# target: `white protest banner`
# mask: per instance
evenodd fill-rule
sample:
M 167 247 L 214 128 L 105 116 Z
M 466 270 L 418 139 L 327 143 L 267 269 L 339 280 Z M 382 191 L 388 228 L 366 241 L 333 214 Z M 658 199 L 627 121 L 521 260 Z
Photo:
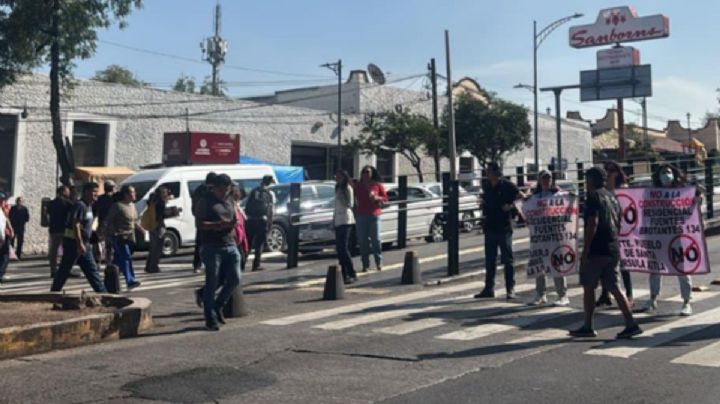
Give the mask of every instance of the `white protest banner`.
M 665 275 L 679 275 L 702 274 L 710 272 L 703 227 L 699 206 L 696 202 L 695 196 L 696 190 L 694 186 L 680 188 L 633 188 L 616 190 L 616 194 L 621 210 L 621 219 L 619 235 L 621 266 L 624 270 Z
M 530 236 L 530 254 L 526 273 L 529 278 L 547 275 L 554 277 L 566 276 L 577 272 L 578 268 L 577 239 L 578 199 L 575 194 L 564 192 L 552 193 L 535 194 L 522 203 L 521 210 L 527 222 Z

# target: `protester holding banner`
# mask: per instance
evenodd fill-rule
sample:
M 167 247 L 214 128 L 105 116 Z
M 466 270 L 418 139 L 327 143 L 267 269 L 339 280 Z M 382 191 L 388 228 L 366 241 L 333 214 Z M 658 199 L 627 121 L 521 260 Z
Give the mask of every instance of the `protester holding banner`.
M 618 266 L 620 255 L 619 235 L 620 229 L 620 206 L 614 194 L 605 189 L 605 184 L 607 177 L 606 171 L 600 167 L 592 167 L 586 171 L 587 194 L 584 215 L 584 242 L 580 270 L 580 282 L 584 289 L 584 302 L 585 322 L 579 329 L 572 330 L 568 333 L 574 337 L 593 337 L 598 336 L 593 327 L 593 317 L 595 306 L 595 290 L 599 282 L 614 296 L 624 317 L 626 325 L 625 329 L 617 334 L 616 338 L 630 338 L 643 332 L 635 321 L 625 296 L 618 287 Z
M 652 177 L 653 185 L 658 188 L 677 188 L 685 186 L 685 177 L 677 167 L 669 164 L 664 164 L 658 168 Z M 692 314 L 692 309 L 690 302 L 692 295 L 692 281 L 690 275 L 677 275 L 683 301 L 683 305 L 680 312 L 681 316 L 688 316 Z M 650 298 L 642 309 L 645 312 L 651 312 L 657 310 L 657 301 L 662 285 L 662 275 L 655 273 L 651 273 L 649 277 L 650 289 Z
M 626 187 L 627 177 L 620 164 L 614 161 L 608 161 L 604 163 L 604 168 L 607 173 L 606 189 L 610 192 L 615 193 L 616 188 Z M 630 273 L 621 267 L 620 271 L 625 289 L 626 295 L 631 308 L 633 305 L 633 300 L 632 279 Z M 595 305 L 599 307 L 612 305 L 608 291 L 603 287 L 600 296 Z
M 541 170 L 538 175 L 539 180 L 532 193 L 532 197 L 543 199 L 548 199 L 558 193 L 559 189 L 553 184 L 551 173 L 547 170 Z M 567 281 L 565 276 L 554 276 L 553 279 L 556 291 L 559 299 L 552 304 L 556 306 L 568 306 L 570 302 L 567 296 Z M 546 275 L 544 272 L 536 275 L 536 297 L 528 305 L 533 306 L 542 305 L 547 303 L 546 288 Z M 574 226 L 577 227 L 577 222 Z M 573 257 L 575 256 L 573 250 Z

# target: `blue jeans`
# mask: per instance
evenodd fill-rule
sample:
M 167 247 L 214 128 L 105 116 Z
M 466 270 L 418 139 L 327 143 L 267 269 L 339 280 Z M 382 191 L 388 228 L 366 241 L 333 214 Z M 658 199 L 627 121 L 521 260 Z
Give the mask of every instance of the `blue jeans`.
M 112 237 L 107 240 L 112 242 L 114 247 L 113 262 L 118 268 L 125 278 L 128 287 L 136 281 L 132 261 L 132 252 L 129 243 L 121 240 L 116 237 Z
M 106 290 L 99 274 L 97 265 L 92 252 L 92 246 L 89 242 L 85 242 L 86 255 L 80 256 L 78 252 L 78 246 L 76 240 L 65 238 L 63 241 L 63 256 L 59 268 L 54 277 L 52 282 L 51 291 L 61 291 L 73 267 L 76 263 L 79 265 L 87 280 L 95 292 L 105 294 Z
M 206 322 L 210 324 L 217 324 L 217 319 L 213 310 L 220 310 L 228 301 L 240 281 L 240 270 L 241 256 L 236 245 L 220 246 L 211 246 L 205 245 L 201 247 L 200 253 L 205 269 L 205 284 L 203 294 L 204 313 Z M 216 298 L 216 291 L 219 279 L 223 279 L 224 283 L 219 293 Z
M 381 268 L 382 264 L 382 251 L 380 233 L 380 228 L 381 222 L 380 217 L 372 214 L 361 214 L 356 216 L 356 230 L 362 261 L 363 269 L 369 268 L 370 264 L 369 256 L 371 244 L 376 266 Z
M 506 289 L 508 292 L 514 289 L 515 284 L 514 273 L 512 243 L 512 230 L 506 231 L 486 231 L 484 236 L 486 273 L 485 280 L 485 289 L 490 290 L 494 290 L 497 267 L 497 254 L 499 248 L 501 255 L 501 261 L 504 265 L 504 272 Z

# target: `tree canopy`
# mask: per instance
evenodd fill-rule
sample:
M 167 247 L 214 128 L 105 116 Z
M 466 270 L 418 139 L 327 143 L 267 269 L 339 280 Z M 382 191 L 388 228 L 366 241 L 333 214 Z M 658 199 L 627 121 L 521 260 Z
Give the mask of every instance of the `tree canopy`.
M 123 84 L 129 86 L 137 86 L 137 87 L 146 85 L 146 83 L 136 77 L 135 74 L 125 67 L 113 64 L 102 70 L 96 72 L 92 79 L 103 82 Z

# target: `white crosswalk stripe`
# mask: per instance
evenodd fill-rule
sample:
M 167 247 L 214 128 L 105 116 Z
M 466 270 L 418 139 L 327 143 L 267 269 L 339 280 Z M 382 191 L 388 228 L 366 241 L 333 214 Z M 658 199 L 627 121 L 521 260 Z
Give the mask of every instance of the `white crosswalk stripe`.
M 709 367 L 720 367 L 720 342 L 716 342 L 697 350 L 688 353 L 672 360 L 671 363 Z

